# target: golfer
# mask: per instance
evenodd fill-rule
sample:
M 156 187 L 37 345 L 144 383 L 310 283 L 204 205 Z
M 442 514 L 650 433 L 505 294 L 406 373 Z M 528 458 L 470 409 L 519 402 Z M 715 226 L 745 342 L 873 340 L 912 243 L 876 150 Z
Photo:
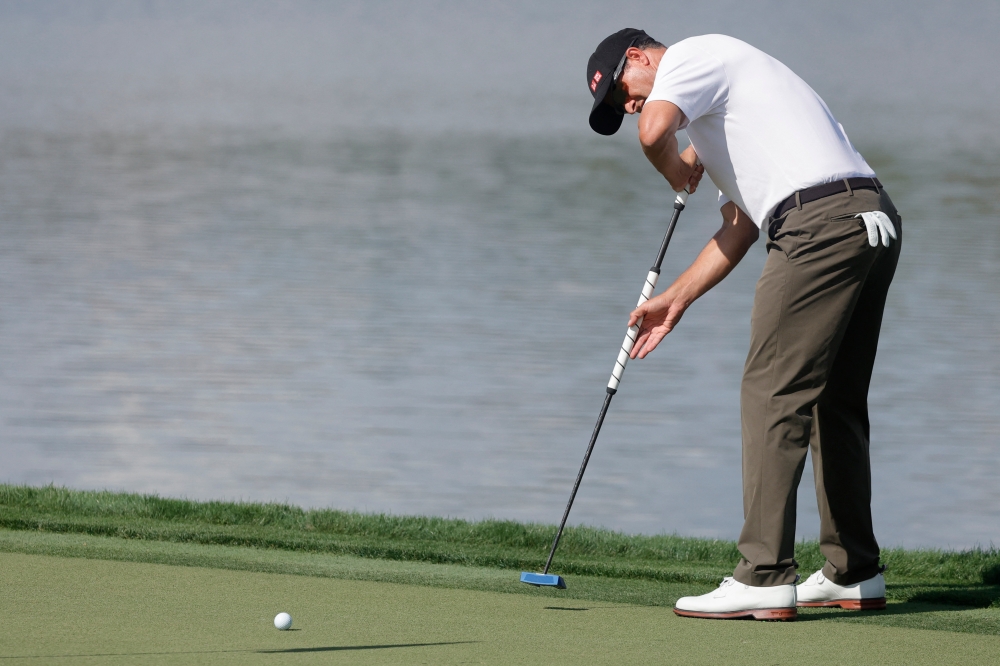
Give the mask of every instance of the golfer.
M 744 42 L 724 35 L 699 35 L 666 47 L 639 30 L 625 29 L 603 40 L 589 61 L 586 82 L 595 99 L 589 125 L 602 136 L 616 133 L 625 114 L 639 113 L 639 139 L 645 155 L 675 191 L 696 188 L 704 171 L 718 187 L 722 226 L 692 263 L 669 288 L 631 312 L 630 325 L 644 318 L 631 357 L 645 358 L 677 324 L 688 307 L 727 275 L 763 232 L 768 254 L 752 305 L 750 346 L 741 387 L 744 523 L 738 543 L 742 559 L 717 590 L 702 596 L 680 598 L 674 609 L 679 616 L 794 620 L 797 606 L 837 606 L 850 609 L 885 608 L 885 588 L 872 521 L 867 397 L 887 293 L 900 253 L 901 219 L 879 180 L 816 92 L 786 66 Z M 794 550 L 797 489 L 809 449 L 811 453 L 821 522 L 820 545 L 826 564 L 799 585 Z M 686 129 L 691 145 L 679 153 L 677 131 Z

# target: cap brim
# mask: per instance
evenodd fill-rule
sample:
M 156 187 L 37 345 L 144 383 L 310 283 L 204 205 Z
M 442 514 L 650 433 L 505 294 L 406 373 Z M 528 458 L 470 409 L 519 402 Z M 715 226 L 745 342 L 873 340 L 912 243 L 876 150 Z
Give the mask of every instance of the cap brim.
M 612 84 L 612 76 L 607 76 L 599 85 L 595 93 L 595 101 L 589 119 L 590 126 L 595 132 L 607 136 L 615 134 L 621 126 L 624 116 L 618 112 L 604 101 Z

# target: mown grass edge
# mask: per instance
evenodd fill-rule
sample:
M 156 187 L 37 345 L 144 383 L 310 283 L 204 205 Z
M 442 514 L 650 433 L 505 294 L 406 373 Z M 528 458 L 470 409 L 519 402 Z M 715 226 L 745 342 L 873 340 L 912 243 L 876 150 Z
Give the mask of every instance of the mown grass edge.
M 0 485 L 0 527 L 16 531 L 102 536 L 137 541 L 185 543 L 348 556 L 378 560 L 455 565 L 513 571 L 538 569 L 543 563 L 555 526 L 494 520 L 475 521 L 419 516 L 399 516 L 304 508 L 278 503 L 199 501 L 111 491 L 83 491 L 54 486 Z M 701 586 L 714 584 L 730 572 L 739 555 L 734 542 L 667 535 L 633 535 L 587 527 L 571 527 L 566 531 L 556 562 L 560 574 L 612 579 Z M 889 597 L 896 600 L 1000 609 L 1000 551 L 993 547 L 959 551 L 886 549 L 882 561 L 888 565 Z M 796 555 L 804 573 L 817 569 L 824 563 L 816 542 L 799 542 Z

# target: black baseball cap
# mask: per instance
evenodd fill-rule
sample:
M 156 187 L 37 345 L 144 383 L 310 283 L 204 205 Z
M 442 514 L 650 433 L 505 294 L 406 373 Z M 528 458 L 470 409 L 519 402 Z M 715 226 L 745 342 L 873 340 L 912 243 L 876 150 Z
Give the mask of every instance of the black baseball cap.
M 595 99 L 589 119 L 590 127 L 599 134 L 610 136 L 617 132 L 623 120 L 623 114 L 604 101 L 613 84 L 615 72 L 629 47 L 649 36 L 644 31 L 628 27 L 613 34 L 602 41 L 588 61 L 587 76 L 588 87 Z

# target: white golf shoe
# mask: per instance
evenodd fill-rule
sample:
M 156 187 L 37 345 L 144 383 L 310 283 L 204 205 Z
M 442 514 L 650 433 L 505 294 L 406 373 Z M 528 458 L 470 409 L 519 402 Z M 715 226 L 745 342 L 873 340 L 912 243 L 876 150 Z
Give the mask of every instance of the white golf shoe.
M 841 586 L 826 578 L 821 570 L 814 573 L 805 581 L 797 586 L 797 606 L 802 607 L 838 607 L 851 610 L 881 610 L 886 608 L 884 576 L 880 573 L 867 580 L 847 586 Z
M 796 603 L 796 586 L 791 584 L 768 587 L 753 587 L 738 582 L 727 576 L 716 590 L 700 596 L 680 598 L 676 603 L 674 611 L 677 615 L 689 617 L 719 619 L 739 619 L 750 618 L 758 620 L 793 620 L 797 618 Z

